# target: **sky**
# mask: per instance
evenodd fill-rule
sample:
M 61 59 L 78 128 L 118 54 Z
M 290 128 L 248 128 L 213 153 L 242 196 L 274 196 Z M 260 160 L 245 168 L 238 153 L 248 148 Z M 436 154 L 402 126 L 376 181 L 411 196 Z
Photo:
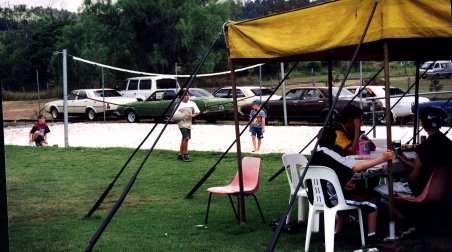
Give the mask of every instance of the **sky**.
M 50 7 L 58 9 L 64 9 L 68 10 L 72 12 L 77 12 L 77 9 L 80 7 L 84 0 L 0 0 L 0 6 L 3 7 L 13 6 L 15 5 L 24 4 L 30 7 L 31 6 L 37 6 Z

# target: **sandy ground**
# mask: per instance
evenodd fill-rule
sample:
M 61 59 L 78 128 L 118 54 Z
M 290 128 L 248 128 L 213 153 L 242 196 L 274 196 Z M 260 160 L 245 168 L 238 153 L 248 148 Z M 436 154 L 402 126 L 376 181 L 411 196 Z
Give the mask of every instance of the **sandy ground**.
M 68 127 L 68 141 L 70 147 L 121 147 L 136 148 L 143 140 L 155 124 L 149 123 L 132 124 L 124 123 L 70 123 Z M 281 153 L 298 152 L 316 135 L 320 128 L 319 126 L 267 126 L 261 149 L 258 153 Z M 189 144 L 189 150 L 208 151 L 216 151 L 223 152 L 231 145 L 235 138 L 235 130 L 233 125 L 194 125 L 192 131 L 192 138 Z M 32 126 L 4 127 L 5 145 L 28 145 L 28 133 Z M 170 124 L 162 135 L 155 149 L 178 150 L 181 136 L 176 124 Z M 50 145 L 56 144 L 60 147 L 64 147 L 64 125 L 60 123 L 49 123 L 50 131 L 48 139 Z M 393 126 L 392 133 L 393 139 L 402 139 L 402 144 L 410 139 L 413 133 L 412 127 L 399 127 Z M 250 133 L 246 130 L 241 140 L 242 152 L 252 152 L 252 147 Z M 142 148 L 150 148 L 164 126 L 158 125 Z M 386 128 L 380 125 L 376 130 L 376 138 L 386 138 Z M 315 144 L 311 144 L 303 153 L 308 154 Z M 363 129 L 367 131 L 371 128 L 365 125 Z M 236 152 L 235 145 L 230 152 Z M 447 136 L 452 139 L 452 131 Z M 241 131 L 244 126 L 240 126 Z M 373 137 L 372 133 L 368 136 Z

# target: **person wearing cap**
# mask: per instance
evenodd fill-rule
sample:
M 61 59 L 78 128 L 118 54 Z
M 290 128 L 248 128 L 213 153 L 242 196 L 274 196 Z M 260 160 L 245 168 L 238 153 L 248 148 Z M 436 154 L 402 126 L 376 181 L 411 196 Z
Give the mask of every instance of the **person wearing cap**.
M 180 112 L 184 115 L 183 119 L 178 122 L 178 126 L 182 135 L 179 154 L 177 158 L 179 160 L 186 161 L 186 162 L 190 161 L 190 157 L 188 153 L 188 143 L 191 138 L 191 130 L 193 117 L 194 118 L 201 112 L 195 102 L 189 100 L 190 98 L 189 93 L 184 90 L 180 90 L 179 96 L 182 100 L 176 110 Z
M 422 143 L 415 148 L 416 158 L 412 159 L 407 158 L 403 153 L 399 153 L 398 158 L 409 169 L 409 173 L 404 182 L 394 182 L 393 189 L 395 195 L 406 197 L 416 197 L 421 194 L 428 182 L 435 168 L 445 165 L 452 165 L 452 157 L 449 152 L 452 148 L 452 141 L 440 131 L 442 124 L 444 113 L 438 109 L 429 107 L 423 110 L 421 114 L 421 123 L 428 135 L 428 138 Z M 375 190 L 383 195 L 387 195 L 387 184 L 376 186 Z
M 411 170 L 406 179 L 408 187 L 405 185 L 405 189 L 404 193 L 410 194 L 415 197 L 421 194 L 433 172 L 436 167 L 451 165 L 452 161 L 451 148 L 452 150 L 452 141 L 440 131 L 443 122 L 444 112 L 439 109 L 430 107 L 423 110 L 421 114 L 421 123 L 424 129 L 427 133 L 428 137 L 424 142 L 417 146 L 415 150 L 416 154 L 416 159 L 408 159 L 402 152 L 398 156 L 399 160 L 407 166 Z
M 253 152 L 260 151 L 261 141 L 263 137 L 263 133 L 265 132 L 265 119 L 267 116 L 264 110 L 259 111 L 261 103 L 259 99 L 257 99 L 252 102 L 252 109 L 250 112 L 250 120 L 252 120 L 250 127 L 251 137 L 252 135 Z M 256 137 L 257 139 L 257 144 L 256 141 Z

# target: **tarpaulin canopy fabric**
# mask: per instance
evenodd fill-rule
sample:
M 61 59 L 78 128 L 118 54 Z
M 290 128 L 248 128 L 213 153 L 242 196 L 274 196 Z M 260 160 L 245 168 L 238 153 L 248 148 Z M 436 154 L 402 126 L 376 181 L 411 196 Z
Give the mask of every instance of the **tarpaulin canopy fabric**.
M 326 60 L 329 53 L 333 60 L 347 60 L 351 58 L 354 50 L 360 39 L 375 2 L 375 0 L 339 0 L 301 9 L 246 21 L 229 23 L 226 27 L 226 37 L 230 60 L 245 62 L 257 62 L 307 60 Z M 451 0 L 380 0 L 357 59 L 364 60 L 383 60 L 383 42 L 387 40 L 389 47 L 390 60 L 439 59 L 452 59 L 452 25 Z

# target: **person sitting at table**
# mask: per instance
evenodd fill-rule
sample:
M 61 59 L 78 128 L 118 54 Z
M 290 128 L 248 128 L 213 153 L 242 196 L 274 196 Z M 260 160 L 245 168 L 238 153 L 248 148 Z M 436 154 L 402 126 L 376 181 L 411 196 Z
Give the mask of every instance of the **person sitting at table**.
M 360 206 L 367 215 L 368 225 L 367 230 L 369 243 L 375 243 L 379 240 L 376 238 L 377 216 L 377 203 L 379 200 L 379 195 L 372 191 L 366 190 L 356 187 L 354 180 L 351 179 L 354 174 L 375 166 L 388 160 L 393 159 L 394 155 L 393 151 L 387 150 L 377 157 L 376 158 L 363 161 L 359 161 L 352 159 L 343 157 L 331 149 L 334 148 L 337 135 L 335 131 L 331 128 L 328 127 L 323 130 L 322 136 L 319 136 L 319 144 L 320 148 L 314 153 L 311 159 L 311 165 L 317 165 L 329 167 L 334 170 L 337 175 L 343 190 L 344 196 L 348 204 Z M 329 194 L 324 197 L 331 200 L 327 204 L 334 206 L 337 202 L 336 194 L 332 185 L 325 185 Z M 344 222 L 344 218 L 340 216 L 336 220 L 336 233 L 340 232 Z
M 335 131 L 337 136 L 335 141 L 335 145 L 333 150 L 338 153 L 342 156 L 353 155 L 358 154 L 359 146 L 359 138 L 363 131 L 361 131 L 362 119 L 363 112 L 362 109 L 353 105 L 347 105 L 339 114 L 338 123 L 335 127 Z M 366 188 L 373 188 L 379 184 L 379 178 L 371 178 L 357 182 L 357 187 L 365 189 Z M 370 150 L 374 151 L 376 147 L 373 142 L 368 139 L 366 135 L 364 135 L 365 140 L 370 141 Z
M 353 155 L 358 153 L 359 145 L 359 140 L 361 133 L 362 118 L 363 112 L 360 108 L 353 105 L 347 105 L 339 114 L 338 123 L 335 129 L 337 135 L 334 150 L 342 156 Z M 375 146 L 371 141 L 371 151 L 375 150 Z M 366 140 L 369 140 L 366 135 Z
M 410 197 L 416 197 L 421 194 L 428 182 L 435 168 L 442 166 L 451 166 L 452 162 L 452 157 L 451 153 L 452 145 L 452 141 L 440 131 L 444 115 L 443 111 L 435 108 L 430 107 L 423 110 L 421 116 L 421 123 L 428 135 L 428 138 L 422 143 L 415 148 L 416 155 L 416 159 L 409 159 L 401 152 L 398 156 L 399 160 L 407 166 L 410 170 L 409 175 L 405 178 L 406 182 L 394 182 L 394 194 L 399 196 Z M 387 184 L 376 186 L 375 190 L 383 195 L 387 195 Z

